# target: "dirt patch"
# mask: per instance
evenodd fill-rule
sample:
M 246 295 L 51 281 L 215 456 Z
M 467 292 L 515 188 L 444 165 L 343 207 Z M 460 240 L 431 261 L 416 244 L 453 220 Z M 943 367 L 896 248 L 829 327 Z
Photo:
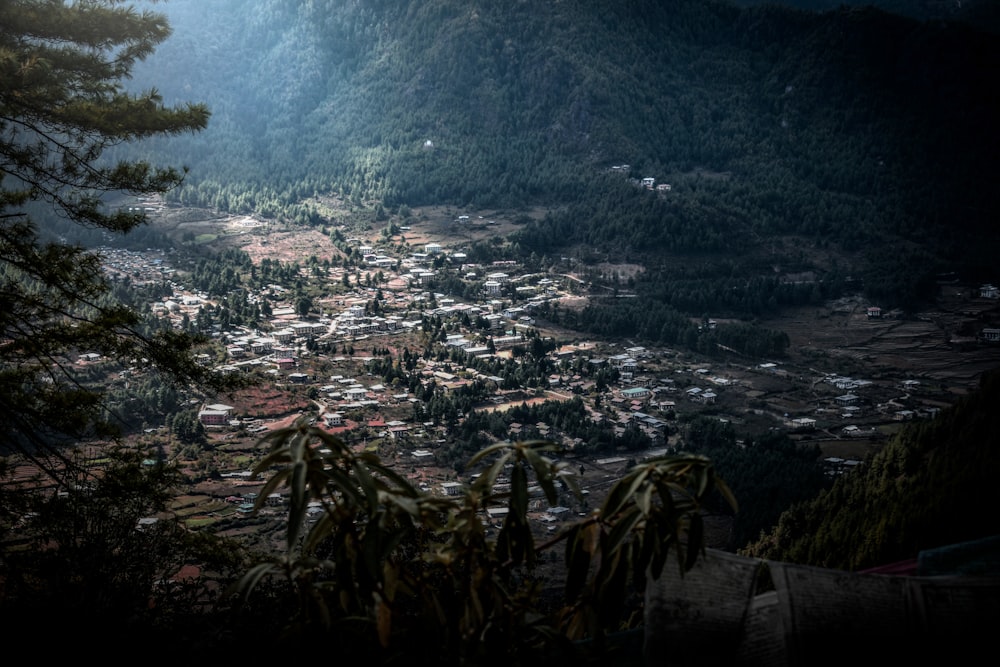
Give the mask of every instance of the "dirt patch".
M 283 263 L 302 262 L 313 255 L 321 259 L 342 254 L 330 238 L 319 230 L 306 228 L 300 230 L 283 232 L 269 232 L 253 231 L 242 234 L 232 235 L 219 241 L 229 247 L 235 247 L 247 253 L 255 264 L 259 264 L 265 258 Z
M 152 214 L 149 221 L 160 231 L 181 242 L 200 243 L 219 249 L 235 247 L 247 252 L 256 264 L 265 258 L 285 262 L 302 261 L 312 255 L 322 258 L 342 254 L 324 229 L 338 228 L 346 238 L 372 244 L 388 241 L 393 244 L 408 244 L 415 252 L 422 251 L 425 244 L 438 243 L 451 252 L 463 249 L 475 242 L 493 239 L 502 240 L 529 221 L 543 218 L 549 209 L 503 210 L 470 210 L 445 206 L 430 206 L 413 209 L 406 217 L 395 215 L 384 221 L 368 220 L 349 210 L 341 200 L 325 199 L 315 203 L 330 221 L 321 228 L 292 227 L 245 215 L 228 215 L 197 208 L 169 207 Z M 391 224 L 399 231 L 387 239 L 382 233 Z
M 395 240 L 404 240 L 412 246 L 420 246 L 430 243 L 437 243 L 450 250 L 457 250 L 477 242 L 493 238 L 504 239 L 528 220 L 544 214 L 537 211 L 519 212 L 496 210 L 468 211 L 451 207 L 423 207 L 414 210 L 409 217 L 397 221 L 401 233 Z
M 851 440 L 831 440 L 818 443 L 823 457 L 831 457 L 849 460 L 856 460 L 863 461 L 880 450 L 884 444 L 884 440 L 872 439 L 855 439 Z
M 258 385 L 242 390 L 238 393 L 226 399 L 238 414 L 254 418 L 273 420 L 293 420 L 308 402 L 304 397 L 293 392 L 286 391 L 279 387 L 264 382 Z
M 523 405 L 530 406 L 535 405 L 539 405 L 548 401 L 565 401 L 572 400 L 573 396 L 552 391 L 547 391 L 544 396 L 530 397 L 494 404 L 488 404 L 476 407 L 475 410 L 482 412 L 502 412 Z

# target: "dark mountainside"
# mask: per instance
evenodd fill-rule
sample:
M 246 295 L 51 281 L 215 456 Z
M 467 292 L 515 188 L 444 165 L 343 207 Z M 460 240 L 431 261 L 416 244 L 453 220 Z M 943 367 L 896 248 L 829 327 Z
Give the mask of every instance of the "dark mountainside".
M 1000 28 L 1000 8 L 991 0 L 782 0 L 734 0 L 735 4 L 748 7 L 764 5 L 781 5 L 809 11 L 831 11 L 847 6 L 865 7 L 872 6 L 887 12 L 920 20 L 951 20 L 965 22 L 978 28 L 995 32 Z
M 827 298 L 860 279 L 870 299 L 909 308 L 927 297 L 935 273 L 956 270 L 967 280 L 992 281 L 998 239 L 995 226 L 997 166 L 997 39 L 961 23 L 922 22 L 865 8 L 813 13 L 766 6 L 743 9 L 721 2 L 536 3 L 378 2 L 358 3 L 198 2 L 174 0 L 164 5 L 176 30 L 144 70 L 166 99 L 204 99 L 214 112 L 208 131 L 194 138 L 174 138 L 158 144 L 193 169 L 178 199 L 188 204 L 278 216 L 317 226 L 324 220 L 309 198 L 331 193 L 397 211 L 398 206 L 543 207 L 549 215 L 524 227 L 514 240 L 524 255 L 588 257 L 589 250 L 647 265 L 649 283 L 674 286 L 689 298 L 672 298 L 640 283 L 638 291 L 672 311 L 754 316 L 803 300 Z M 820 289 L 793 294 L 773 284 L 776 266 L 787 272 L 815 271 Z M 669 197 L 643 196 L 611 166 L 629 164 L 628 176 L 672 184 Z M 731 296 L 738 282 L 757 291 Z
M 991 508 L 993 484 L 1000 473 L 1000 461 L 996 454 L 1000 393 L 1000 373 L 985 374 L 979 389 L 943 412 L 935 421 L 909 426 L 854 474 L 838 479 L 831 489 L 786 511 L 775 528 L 745 549 L 745 553 L 767 559 L 855 571 L 914 558 L 921 551 L 1000 535 L 1000 522 Z

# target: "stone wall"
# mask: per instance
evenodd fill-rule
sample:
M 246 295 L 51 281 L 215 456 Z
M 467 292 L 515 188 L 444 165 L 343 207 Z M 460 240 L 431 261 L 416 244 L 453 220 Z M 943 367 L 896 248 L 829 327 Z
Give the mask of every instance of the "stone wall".
M 644 646 L 644 664 L 684 667 L 723 665 L 730 667 L 807 667 L 860 664 L 961 664 L 997 653 L 992 633 L 1000 631 L 1000 578 L 994 574 L 949 574 L 930 576 L 896 576 L 840 571 L 748 558 L 710 549 L 692 570 L 682 575 L 675 562 L 669 562 L 661 577 L 647 587 Z

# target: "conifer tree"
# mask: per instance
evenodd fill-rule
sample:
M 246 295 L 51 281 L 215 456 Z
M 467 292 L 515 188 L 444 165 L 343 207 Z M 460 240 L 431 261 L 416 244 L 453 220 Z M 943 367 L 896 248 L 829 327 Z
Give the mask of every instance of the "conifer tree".
M 57 451 L 59 443 L 114 432 L 115 423 L 101 410 L 101 390 L 78 382 L 72 368 L 80 353 L 93 353 L 150 371 L 166 371 L 175 382 L 212 382 L 211 374 L 194 363 L 190 352 L 194 341 L 180 331 L 148 331 L 135 311 L 111 300 L 99 254 L 52 238 L 44 222 L 57 216 L 82 226 L 113 234 L 126 234 L 144 222 L 142 212 L 109 205 L 115 196 L 163 193 L 182 182 L 184 169 L 156 167 L 143 160 L 109 160 L 109 148 L 149 137 L 199 131 L 208 125 L 209 111 L 203 104 L 166 106 L 156 91 L 132 92 L 125 85 L 135 64 L 148 56 L 171 32 L 165 16 L 151 11 L 139 11 L 123 0 L 94 0 L 66 3 L 61 0 L 0 0 L 0 185 L 0 415 L 0 450 L 32 453 Z

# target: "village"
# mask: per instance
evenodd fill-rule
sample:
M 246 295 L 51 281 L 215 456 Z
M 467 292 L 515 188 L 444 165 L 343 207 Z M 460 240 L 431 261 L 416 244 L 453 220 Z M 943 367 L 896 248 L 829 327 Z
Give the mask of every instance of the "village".
M 192 478 L 192 486 L 177 498 L 173 510 L 191 526 L 240 535 L 282 525 L 285 501 L 278 492 L 254 509 L 264 482 L 249 472 L 263 454 L 258 445 L 262 435 L 303 418 L 359 449 L 375 452 L 425 492 L 454 496 L 477 474 L 464 468 L 468 443 L 456 442 L 472 415 L 490 413 L 503 418 L 505 432 L 475 433 L 487 441 L 539 439 L 556 443 L 579 476 L 583 497 L 565 493 L 551 506 L 535 486 L 530 515 L 540 533 L 551 532 L 566 518 L 580 515 L 630 464 L 683 447 L 683 424 L 697 415 L 709 416 L 748 434 L 780 430 L 803 442 L 820 445 L 830 475 L 845 474 L 858 465 L 905 422 L 932 417 L 954 398 L 943 384 L 906 372 L 872 367 L 873 378 L 851 375 L 860 365 L 843 357 L 843 368 L 820 371 L 792 360 L 701 359 L 681 350 L 648 348 L 631 341 L 588 340 L 550 327 L 537 315 L 546 301 L 570 307 L 586 298 L 582 281 L 572 276 L 527 271 L 512 259 L 483 265 L 469 262 L 461 243 L 425 242 L 401 254 L 360 236 L 349 239 L 356 265 L 333 268 L 319 280 L 337 287 L 304 307 L 292 301 L 286 286 L 274 284 L 249 299 L 268 303 L 268 320 L 249 327 L 213 328 L 213 351 L 200 354 L 199 361 L 221 373 L 251 373 L 272 390 L 268 398 L 251 403 L 206 395 L 196 407 L 207 445 L 192 461 L 190 447 L 174 459 Z M 169 252 L 104 249 L 106 270 L 113 280 L 127 275 L 134 284 L 167 282 L 172 293 L 149 307 L 178 328 L 194 322 L 221 297 L 191 290 Z M 587 441 L 579 425 L 568 431 L 548 422 L 519 423 L 516 408 L 577 401 L 589 426 L 609 434 L 600 446 Z M 856 304 L 849 316 L 851 327 L 886 330 L 890 325 L 876 305 Z M 466 299 L 433 290 L 441 273 L 467 284 Z M 266 227 L 236 222 L 237 234 L 266 235 Z M 504 506 L 485 508 L 484 522 L 501 522 Z M 978 301 L 992 309 L 997 295 L 981 292 Z M 143 436 L 168 440 L 171 435 L 162 427 Z M 78 363 L 100 363 L 82 354 Z M 993 329 L 986 327 L 980 336 L 987 340 Z M 468 215 L 454 223 L 469 226 Z

